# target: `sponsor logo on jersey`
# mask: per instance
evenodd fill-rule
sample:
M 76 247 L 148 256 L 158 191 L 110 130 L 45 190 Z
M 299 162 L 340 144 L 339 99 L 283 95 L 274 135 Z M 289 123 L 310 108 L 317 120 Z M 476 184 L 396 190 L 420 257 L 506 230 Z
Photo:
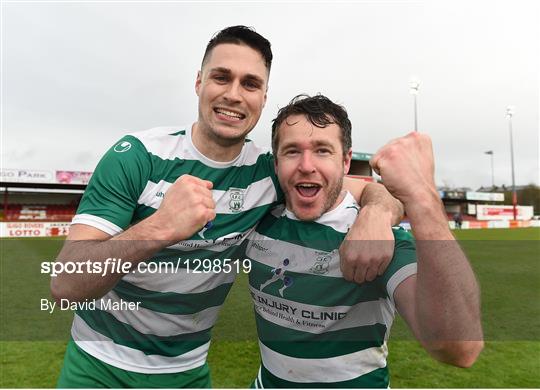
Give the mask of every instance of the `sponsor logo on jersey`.
M 258 242 L 257 241 L 253 241 L 251 244 L 251 248 L 252 248 L 261 252 L 266 253 L 269 251 L 269 248 L 266 247 L 262 245 Z
M 245 189 L 235 188 L 230 188 L 229 190 L 230 198 L 229 203 L 229 207 L 231 212 L 238 212 L 242 211 L 244 203 L 244 201 Z
M 118 153 L 122 153 L 127 151 L 130 150 L 131 146 L 132 146 L 130 142 L 125 141 L 121 141 L 123 142 L 120 142 L 114 146 L 113 150 Z
M 272 299 L 272 296 L 262 296 L 251 290 L 250 293 L 255 303 L 255 308 L 262 316 L 267 318 L 270 316 L 289 322 L 297 326 L 299 325 L 307 328 L 320 329 L 326 329 L 330 328 L 338 321 L 346 317 L 347 311 L 328 311 L 323 308 L 303 308 L 294 304 L 297 302 L 287 301 L 283 302 Z
M 290 260 L 287 258 L 280 263 L 279 267 L 272 269 L 272 275 L 267 281 L 260 285 L 259 290 L 263 291 L 264 288 L 273 283 L 279 281 L 279 280 L 283 282 L 283 285 L 278 291 L 281 297 L 283 297 L 284 290 L 292 285 L 294 282 L 293 278 L 288 275 L 285 275 L 286 271 L 285 269 L 290 265 Z

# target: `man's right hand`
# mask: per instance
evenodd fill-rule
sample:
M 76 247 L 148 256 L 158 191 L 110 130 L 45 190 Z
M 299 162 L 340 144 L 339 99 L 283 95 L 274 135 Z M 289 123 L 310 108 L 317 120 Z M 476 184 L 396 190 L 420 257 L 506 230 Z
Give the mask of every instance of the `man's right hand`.
M 158 228 L 164 232 L 164 236 L 167 241 L 176 242 L 187 239 L 200 230 L 210 221 L 216 218 L 215 203 L 213 199 L 211 190 L 213 185 L 210 181 L 205 180 L 189 175 L 181 175 L 167 191 L 159 208 L 151 217 L 152 221 Z
M 115 258 L 127 261 L 134 265 L 149 258 L 165 247 L 189 238 L 215 217 L 215 203 L 212 197 L 212 183 L 189 175 L 183 175 L 168 190 L 159 208 L 154 214 L 123 232 L 113 237 L 92 226 L 74 224 L 56 261 L 89 261 L 104 263 L 107 258 Z M 109 272 L 105 275 L 98 273 L 62 273 L 51 279 L 51 293 L 56 300 L 65 299 L 78 302 L 88 299 L 100 298 L 114 287 L 117 282 L 124 276 L 124 272 Z

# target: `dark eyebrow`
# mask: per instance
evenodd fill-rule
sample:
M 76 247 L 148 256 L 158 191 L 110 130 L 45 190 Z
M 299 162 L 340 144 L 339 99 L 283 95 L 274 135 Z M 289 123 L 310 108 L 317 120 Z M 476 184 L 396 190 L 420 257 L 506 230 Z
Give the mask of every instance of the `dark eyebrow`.
M 210 69 L 210 72 L 215 72 L 231 74 L 231 70 L 227 68 L 221 67 L 218 67 Z
M 327 147 L 333 150 L 334 148 L 332 144 L 328 142 L 324 141 L 315 141 L 311 143 L 316 147 L 320 147 L 322 146 Z
M 230 69 L 223 67 L 217 67 L 210 69 L 211 74 L 212 73 L 222 73 L 230 75 L 232 73 Z M 260 83 L 261 85 L 264 84 L 264 80 L 260 77 L 254 74 L 248 74 L 243 78 L 246 79 L 256 81 Z
M 334 146 L 330 143 L 325 141 L 311 141 L 312 146 L 316 148 L 319 147 L 325 147 L 333 151 L 335 150 Z M 297 148 L 299 143 L 295 141 L 287 143 L 283 143 L 279 148 L 279 150 L 285 150 L 291 148 Z
M 298 147 L 298 143 L 296 142 L 288 142 L 290 143 L 285 143 L 280 146 L 278 150 L 285 149 L 293 147 Z

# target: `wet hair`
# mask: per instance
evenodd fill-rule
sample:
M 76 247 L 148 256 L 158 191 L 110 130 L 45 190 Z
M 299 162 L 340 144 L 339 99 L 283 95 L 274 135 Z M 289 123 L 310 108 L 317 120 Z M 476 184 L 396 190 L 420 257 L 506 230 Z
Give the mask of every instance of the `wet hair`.
M 269 41 L 261 35 L 256 32 L 253 28 L 240 25 L 225 28 L 214 35 L 209 42 L 205 51 L 202 62 L 201 67 L 206 63 L 212 51 L 217 45 L 224 44 L 232 44 L 245 45 L 255 50 L 260 53 L 264 60 L 266 68 L 270 72 L 273 57 L 271 49 L 271 45 Z
M 279 140 L 279 126 L 291 116 L 296 115 L 302 115 L 315 126 L 320 128 L 324 128 L 331 124 L 337 124 L 341 130 L 341 141 L 343 149 L 343 154 L 345 154 L 351 149 L 352 145 L 351 132 L 352 126 L 347 113 L 344 107 L 333 102 L 328 98 L 320 94 L 311 97 L 305 94 L 301 94 L 293 98 L 288 105 L 280 109 L 276 117 L 272 122 L 272 148 L 274 155 L 277 155 Z

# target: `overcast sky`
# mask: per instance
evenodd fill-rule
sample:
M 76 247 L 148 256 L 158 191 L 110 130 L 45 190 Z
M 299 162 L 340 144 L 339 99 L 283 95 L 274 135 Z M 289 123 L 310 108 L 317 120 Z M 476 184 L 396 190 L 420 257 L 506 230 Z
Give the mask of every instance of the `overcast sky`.
M 418 99 L 419 129 L 432 135 L 436 156 L 437 185 L 478 187 L 491 184 L 491 165 L 485 150 L 494 150 L 496 184 L 511 184 L 508 120 L 504 117 L 506 106 L 513 105 L 517 108 L 513 119 L 516 179 L 518 185 L 539 181 L 540 1 L 483 1 L 429 0 L 421 1 L 237 2 L 8 2 L 2 3 L 2 164 L 3 168 L 93 170 L 101 155 L 124 133 L 165 125 L 189 125 L 197 119 L 197 101 L 193 86 L 206 43 L 215 32 L 235 23 L 252 26 L 271 41 L 274 57 L 267 104 L 260 121 L 249 137 L 261 145 L 270 146 L 270 123 L 278 109 L 299 93 L 322 93 L 347 107 L 353 126 L 353 150 L 372 153 L 389 140 L 413 129 L 413 99 L 409 92 L 409 80 L 415 76 L 421 83 Z

